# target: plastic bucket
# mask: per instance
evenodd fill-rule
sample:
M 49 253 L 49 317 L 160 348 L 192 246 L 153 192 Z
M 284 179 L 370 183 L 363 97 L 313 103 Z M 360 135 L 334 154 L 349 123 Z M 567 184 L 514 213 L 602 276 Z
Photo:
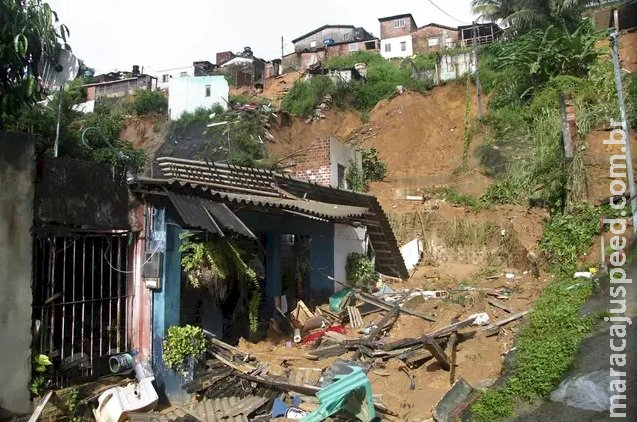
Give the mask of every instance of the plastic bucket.
M 112 373 L 118 373 L 126 370 L 130 370 L 133 365 L 133 355 L 126 353 L 120 354 L 109 357 L 109 367 Z

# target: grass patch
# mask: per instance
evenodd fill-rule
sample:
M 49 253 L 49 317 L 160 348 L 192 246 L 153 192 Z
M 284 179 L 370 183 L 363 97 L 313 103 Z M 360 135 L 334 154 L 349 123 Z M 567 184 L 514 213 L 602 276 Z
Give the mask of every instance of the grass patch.
M 582 317 L 578 315 L 579 309 L 591 294 L 591 286 L 587 284 L 568 290 L 574 283 L 570 277 L 565 277 L 546 288 L 536 303 L 528 321 L 521 330 L 516 345 L 517 351 L 512 361 L 512 373 L 503 386 L 497 389 L 485 392 L 471 409 L 476 422 L 490 422 L 514 415 L 518 399 L 531 401 L 541 398 L 546 398 L 559 381 L 563 373 L 570 367 L 582 339 L 589 333 L 596 323 L 598 315 Z
M 449 227 L 442 233 L 443 239 L 446 245 L 455 249 L 472 246 L 477 247 L 485 245 L 497 238 L 501 227 L 496 223 L 492 221 L 475 222 L 454 218 Z
M 493 208 L 492 204 L 488 202 L 485 198 L 476 198 L 470 195 L 461 193 L 455 189 L 448 187 L 441 188 L 436 188 L 424 189 L 424 192 L 435 195 L 440 198 L 444 199 L 452 204 L 464 206 L 476 212 Z

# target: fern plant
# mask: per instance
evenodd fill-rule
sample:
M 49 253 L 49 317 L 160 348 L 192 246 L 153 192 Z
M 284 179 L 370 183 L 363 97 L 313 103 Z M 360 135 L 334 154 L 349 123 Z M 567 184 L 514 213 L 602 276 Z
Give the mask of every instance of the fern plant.
M 251 332 L 256 332 L 258 325 L 258 321 L 260 302 L 260 286 L 257 275 L 254 269 L 247 265 L 242 257 L 238 247 L 232 242 L 224 238 L 197 241 L 192 238 L 192 233 L 186 233 L 181 236 L 182 242 L 180 249 L 182 253 L 182 266 L 191 285 L 196 288 L 206 287 L 217 301 L 225 300 L 233 283 L 238 282 L 241 293 L 240 301 L 249 296 L 248 307 Z

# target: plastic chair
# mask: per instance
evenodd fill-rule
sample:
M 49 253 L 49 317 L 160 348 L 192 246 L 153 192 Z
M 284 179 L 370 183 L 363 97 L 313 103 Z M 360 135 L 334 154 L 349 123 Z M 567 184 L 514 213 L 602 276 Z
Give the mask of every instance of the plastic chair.
M 340 410 L 344 410 L 356 417 L 363 422 L 371 422 L 376 416 L 370 382 L 366 375 L 361 368 L 352 366 L 353 371 L 345 375 L 336 375 L 333 383 L 319 391 L 316 395 L 320 402 L 320 407 L 302 419 L 301 422 L 319 422 L 324 420 Z

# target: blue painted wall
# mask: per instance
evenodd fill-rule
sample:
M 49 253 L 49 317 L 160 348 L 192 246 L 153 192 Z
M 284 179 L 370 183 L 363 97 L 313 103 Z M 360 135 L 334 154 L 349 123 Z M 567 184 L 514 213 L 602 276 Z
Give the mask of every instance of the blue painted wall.
M 183 377 L 166 367 L 163 361 L 163 349 L 162 344 L 169 327 L 175 325 L 180 325 L 181 263 L 181 254 L 179 250 L 180 243 L 179 234 L 182 228 L 167 220 L 166 227 L 166 249 L 163 261 L 163 276 L 160 290 L 153 291 L 153 317 L 152 321 L 153 335 L 153 361 L 157 386 L 161 401 L 179 401 L 185 397 L 182 389 Z
M 236 211 L 239 217 L 254 233 L 262 233 L 266 235 L 266 240 L 265 244 L 266 254 L 265 264 L 266 268 L 265 307 L 263 317 L 269 317 L 274 308 L 274 298 L 281 295 L 281 234 L 289 234 L 310 236 L 310 274 L 306 294 L 309 303 L 324 303 L 330 295 L 334 293 L 333 283 L 321 274 L 334 275 L 334 223 L 309 219 L 292 215 L 281 215 L 243 211 Z

